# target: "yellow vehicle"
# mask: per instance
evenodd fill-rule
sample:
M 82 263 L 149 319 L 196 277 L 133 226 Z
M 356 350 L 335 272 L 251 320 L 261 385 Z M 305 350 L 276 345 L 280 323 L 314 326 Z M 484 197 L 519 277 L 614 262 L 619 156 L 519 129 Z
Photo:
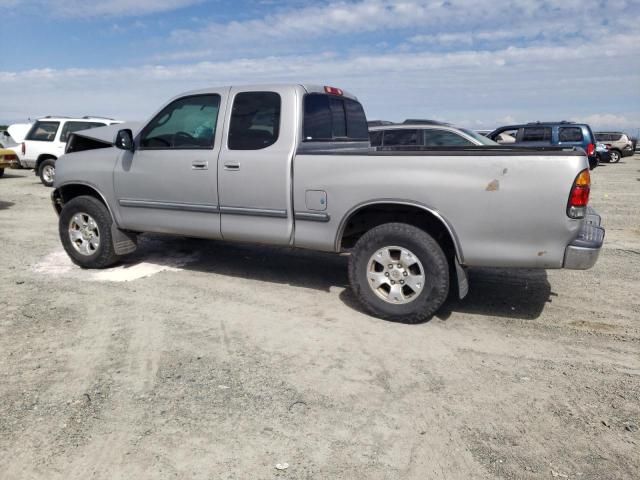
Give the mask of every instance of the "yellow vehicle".
M 4 176 L 4 168 L 14 168 L 18 163 L 18 158 L 15 152 L 11 150 L 7 149 L 0 149 L 0 177 Z

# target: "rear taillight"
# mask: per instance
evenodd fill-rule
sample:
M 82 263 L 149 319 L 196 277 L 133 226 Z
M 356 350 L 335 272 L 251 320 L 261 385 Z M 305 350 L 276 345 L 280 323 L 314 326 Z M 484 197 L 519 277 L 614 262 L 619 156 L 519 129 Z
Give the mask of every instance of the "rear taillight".
M 567 209 L 567 214 L 570 218 L 579 219 L 585 217 L 590 193 L 590 174 L 588 168 L 579 173 L 574 182 L 570 194 Z
M 5 156 L 4 154 L 4 159 L 8 161 L 17 161 L 17 155 L 13 154 L 6 154 Z
M 588 157 L 589 156 L 593 156 L 595 153 L 595 144 L 591 143 L 587 145 L 587 149 L 586 149 Z
M 25 142 L 22 142 L 21 147 L 21 151 L 24 156 L 26 152 L 26 147 Z

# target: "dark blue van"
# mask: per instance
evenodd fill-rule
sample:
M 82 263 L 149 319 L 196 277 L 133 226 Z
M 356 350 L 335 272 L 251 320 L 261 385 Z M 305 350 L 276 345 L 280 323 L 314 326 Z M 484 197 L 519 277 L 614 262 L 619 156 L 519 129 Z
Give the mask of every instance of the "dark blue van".
M 560 122 L 539 122 L 506 126 L 501 127 L 488 134 L 487 137 L 501 144 L 512 145 L 519 145 L 531 147 L 540 146 L 579 147 L 586 151 L 589 161 L 590 169 L 594 169 L 598 164 L 598 157 L 596 151 L 596 142 L 595 137 L 589 125 L 564 121 Z

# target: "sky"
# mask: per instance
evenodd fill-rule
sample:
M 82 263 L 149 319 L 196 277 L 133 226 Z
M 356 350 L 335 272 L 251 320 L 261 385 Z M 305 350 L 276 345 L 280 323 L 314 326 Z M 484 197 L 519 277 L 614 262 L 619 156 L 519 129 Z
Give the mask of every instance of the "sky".
M 407 118 L 432 118 L 471 128 L 486 129 L 517 122 L 561 120 L 587 121 L 596 129 L 620 129 L 636 135 L 640 130 L 640 0 L 455 0 L 433 1 L 409 0 L 235 0 L 0 0 L 0 123 L 20 122 L 46 115 L 100 115 L 125 120 L 146 120 L 168 99 L 184 91 L 211 86 L 264 83 L 307 83 L 337 86 L 357 95 L 370 119 L 401 120 Z

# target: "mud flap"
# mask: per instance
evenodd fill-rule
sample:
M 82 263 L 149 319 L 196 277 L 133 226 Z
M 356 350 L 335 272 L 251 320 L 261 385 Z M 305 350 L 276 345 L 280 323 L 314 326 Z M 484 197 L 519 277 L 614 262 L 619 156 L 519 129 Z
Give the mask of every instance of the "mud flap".
M 459 297 L 461 299 L 465 298 L 468 293 L 469 287 L 468 278 L 465 270 L 460 264 L 456 257 L 454 260 L 457 277 Z
M 123 231 L 119 229 L 112 223 L 111 229 L 112 239 L 115 252 L 118 255 L 125 255 L 134 252 L 137 248 L 137 235 L 133 233 Z

